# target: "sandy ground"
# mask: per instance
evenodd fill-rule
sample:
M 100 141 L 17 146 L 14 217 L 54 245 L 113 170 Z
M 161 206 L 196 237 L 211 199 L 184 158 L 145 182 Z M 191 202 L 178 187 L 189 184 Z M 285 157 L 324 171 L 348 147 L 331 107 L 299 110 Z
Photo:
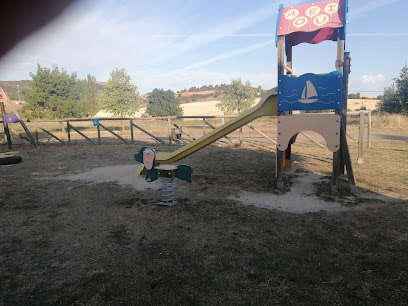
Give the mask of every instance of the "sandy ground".
M 297 173 L 292 177 L 291 192 L 283 194 L 277 194 L 269 192 L 259 192 L 241 191 L 236 195 L 229 195 L 228 198 L 243 204 L 267 209 L 299 214 L 314 212 L 338 213 L 356 209 L 363 209 L 368 207 L 363 206 L 355 207 L 348 207 L 344 205 L 344 201 L 338 202 L 335 201 L 331 202 L 326 201 L 317 196 L 315 185 L 327 179 L 324 176 L 313 173 Z M 153 190 L 157 191 L 157 200 L 159 203 L 160 197 L 160 180 L 150 183 L 146 182 L 143 176 L 134 176 L 139 166 L 135 165 L 117 165 L 119 166 L 100 167 L 91 169 L 82 173 L 59 176 L 58 174 L 49 173 L 45 175 L 40 173 L 31 173 L 31 176 L 38 176 L 38 179 L 43 179 L 77 181 L 82 181 L 93 184 L 110 182 L 114 182 L 120 185 L 131 187 L 137 191 L 144 191 Z M 184 197 L 205 196 L 204 194 L 194 194 L 184 184 L 178 187 L 176 179 L 174 184 L 176 193 Z M 388 199 L 379 195 L 371 194 L 371 199 L 375 199 L 379 201 Z M 355 196 L 351 195 L 347 198 L 351 204 L 355 201 Z
M 350 109 L 352 111 L 358 110 L 362 108 L 360 107 L 366 107 L 367 112 L 368 111 L 372 111 L 376 110 L 377 106 L 380 101 L 381 100 L 371 99 L 348 99 L 348 109 Z
M 221 111 L 216 105 L 220 101 L 207 101 L 203 102 L 196 102 L 181 104 L 181 108 L 183 109 L 183 116 L 204 116 L 208 115 L 209 116 L 222 115 Z M 113 117 L 113 114 L 102 110 L 95 115 L 95 118 L 106 118 Z M 135 113 L 134 117 L 141 117 L 145 113 L 146 109 L 145 107 L 140 109 L 137 113 Z
M 222 111 L 215 105 L 220 102 L 217 100 L 212 101 L 198 102 L 187 103 L 180 104 L 183 111 L 183 116 L 219 116 L 223 115 Z M 113 116 L 113 114 L 102 110 L 95 115 L 95 118 L 108 118 Z M 135 113 L 134 117 L 141 117 L 145 112 L 146 108 L 142 108 L 136 113 Z M 260 100 L 258 99 L 255 101 L 257 102 Z

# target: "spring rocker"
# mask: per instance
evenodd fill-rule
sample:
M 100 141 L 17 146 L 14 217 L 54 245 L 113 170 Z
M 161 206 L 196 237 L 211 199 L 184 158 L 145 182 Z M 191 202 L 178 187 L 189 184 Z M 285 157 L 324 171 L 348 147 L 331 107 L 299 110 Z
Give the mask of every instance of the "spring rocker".
M 160 205 L 172 207 L 177 203 L 174 197 L 174 190 L 173 181 L 175 177 L 182 180 L 192 183 L 191 176 L 193 170 L 190 166 L 186 165 L 177 165 L 163 164 L 159 165 L 156 161 L 156 154 L 155 150 L 147 147 L 142 147 L 137 154 L 134 155 L 134 159 L 143 165 L 140 170 L 138 174 L 145 174 L 145 180 L 148 182 L 152 182 L 160 178 L 161 182 L 162 200 L 157 204 Z
M 292 166 L 291 153 L 291 147 L 295 142 L 297 134 L 304 130 L 317 132 L 325 139 L 329 149 L 333 154 L 332 178 L 331 187 L 332 192 L 338 192 L 339 177 L 346 167 L 350 191 L 356 193 L 356 186 L 346 136 L 347 97 L 348 89 L 348 76 L 350 69 L 349 53 L 344 51 L 346 30 L 347 0 L 330 0 L 286 8 L 280 5 L 276 31 L 276 45 L 278 49 L 278 86 L 266 92 L 258 104 L 240 115 L 196 140 L 172 152 L 156 152 L 146 147 L 141 148 L 134 157 L 141 165 L 136 175 L 145 174 L 145 180 L 151 182 L 161 177 L 165 179 L 162 189 L 163 195 L 161 205 L 174 206 L 174 193 L 171 185 L 174 177 L 187 181 L 191 183 L 192 168 L 186 165 L 169 165 L 205 147 L 235 130 L 262 116 L 277 116 L 277 134 L 276 163 L 277 189 L 284 188 L 283 175 L 293 174 L 297 169 Z M 299 76 L 293 74 L 292 59 L 292 47 L 302 43 L 317 44 L 326 40 L 337 41 L 337 48 L 336 71 L 321 75 L 309 73 Z M 332 110 L 334 113 L 310 113 L 294 114 L 293 111 L 306 111 Z

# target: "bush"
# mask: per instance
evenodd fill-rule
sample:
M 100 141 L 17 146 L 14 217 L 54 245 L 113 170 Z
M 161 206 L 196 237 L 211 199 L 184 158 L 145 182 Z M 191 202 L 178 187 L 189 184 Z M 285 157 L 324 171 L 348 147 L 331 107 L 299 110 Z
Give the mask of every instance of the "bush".
M 396 78 L 394 84 L 384 89 L 384 94 L 381 102 L 379 105 L 379 110 L 384 112 L 393 113 L 403 113 L 408 114 L 408 68 L 406 64 L 402 69 L 400 73 L 400 78 Z
M 184 113 L 180 105 L 180 99 L 176 98 L 174 92 L 170 90 L 165 91 L 165 90 L 156 88 L 152 91 L 148 97 L 148 102 L 146 110 L 146 113 L 153 117 L 166 116 L 180 116 Z

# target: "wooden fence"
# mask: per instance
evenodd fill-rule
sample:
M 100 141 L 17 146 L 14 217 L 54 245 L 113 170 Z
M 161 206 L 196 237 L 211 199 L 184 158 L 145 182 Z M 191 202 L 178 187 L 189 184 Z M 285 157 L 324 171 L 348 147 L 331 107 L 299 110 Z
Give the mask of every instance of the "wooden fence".
M 358 112 L 348 112 L 348 116 L 358 116 L 359 120 L 359 122 L 358 127 L 359 125 L 358 134 L 358 139 L 355 139 L 348 134 L 347 135 L 349 138 L 358 144 L 358 156 L 357 161 L 358 165 L 363 163 L 363 159 L 364 137 L 364 131 L 366 126 L 367 128 L 367 148 L 371 148 L 372 138 L 372 116 L 371 111 L 360 111 Z
M 213 119 L 219 119 L 232 118 L 236 116 L 169 116 L 167 117 L 131 118 L 110 118 L 88 119 L 52 120 L 41 120 L 30 122 L 34 127 L 37 142 L 40 142 L 40 131 L 41 131 L 62 144 L 70 144 L 78 139 L 73 137 L 74 133 L 92 144 L 101 144 L 103 138 L 100 132 L 105 131 L 112 137 L 119 139 L 122 143 L 133 143 L 137 140 L 145 140 L 150 139 L 162 144 L 171 144 L 179 140 L 184 139 L 184 141 L 193 141 L 207 132 L 207 128 L 215 129 L 216 127 L 208 120 Z M 201 125 L 188 125 L 184 126 L 174 120 L 200 120 Z M 193 136 L 185 130 L 188 128 L 200 128 L 202 133 Z M 61 128 L 61 132 L 55 133 L 55 127 L 48 129 L 44 126 L 47 124 L 59 124 Z M 114 132 L 118 126 L 117 122 L 122 123 L 122 132 Z M 146 137 L 136 137 L 136 131 L 140 132 Z M 143 122 L 149 122 L 149 128 L 143 127 Z M 88 127 L 84 129 L 83 125 L 92 123 L 93 127 Z M 113 128 L 106 122 L 116 122 Z M 82 127 L 78 127 L 77 124 L 82 122 Z M 129 135 L 124 135 L 127 131 L 129 131 Z M 96 130 L 96 136 L 92 135 Z M 61 134 L 65 135 L 62 138 Z M 157 132 L 151 131 L 152 129 Z
M 80 141 L 85 141 L 95 145 L 116 139 L 124 143 L 147 142 L 152 141 L 167 145 L 186 143 L 193 141 L 235 116 L 170 116 L 166 117 L 130 118 L 71 119 L 67 120 L 38 120 L 26 123 L 34 133 L 37 144 L 53 141 L 64 145 L 68 145 Z M 253 122 L 222 138 L 229 143 L 240 144 L 245 142 L 262 145 L 258 140 L 262 139 L 263 145 L 268 144 L 276 144 L 276 117 L 264 117 Z M 365 131 L 367 127 L 367 147 L 371 147 L 371 112 L 366 111 L 348 112 L 349 117 L 358 116 L 359 130 L 357 139 L 347 133 L 348 138 L 358 144 L 358 163 L 363 163 L 363 152 Z M 305 137 L 322 148 L 326 145 L 317 141 L 306 132 L 300 132 Z M 24 133 L 11 129 L 12 133 L 26 141 L 30 141 Z

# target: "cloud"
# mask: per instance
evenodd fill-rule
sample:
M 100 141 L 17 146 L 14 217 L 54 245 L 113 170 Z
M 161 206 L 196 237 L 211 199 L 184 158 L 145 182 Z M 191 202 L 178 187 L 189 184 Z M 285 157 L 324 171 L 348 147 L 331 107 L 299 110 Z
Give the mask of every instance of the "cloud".
M 388 1 L 380 0 L 373 0 L 369 1 L 364 1 L 364 3 L 362 6 L 358 7 L 355 8 L 350 5 L 350 11 L 347 16 L 351 19 L 360 17 L 366 15 L 371 11 L 378 9 L 384 6 L 396 3 L 402 1 L 400 0 L 386 0 Z
M 194 63 L 180 69 L 181 70 L 189 70 L 203 67 L 218 61 L 236 56 L 256 50 L 272 44 L 274 43 L 274 40 L 268 40 L 268 41 L 255 44 L 242 48 L 223 53 L 200 62 Z
M 378 74 L 374 76 L 372 75 L 364 75 L 361 77 L 360 78 L 361 83 L 365 85 L 371 85 L 376 87 L 381 86 L 383 86 L 386 81 L 386 79 L 380 74 Z
M 223 53 L 205 60 L 194 63 L 175 70 L 163 73 L 154 73 L 154 71 L 144 72 L 140 72 L 132 75 L 132 79 L 143 79 L 143 84 L 140 90 L 144 92 L 149 91 L 158 86 L 163 86 L 160 84 L 166 84 L 170 89 L 177 90 L 194 86 L 210 85 L 223 84 L 221 83 L 229 84 L 232 78 L 236 78 L 239 77 L 246 81 L 247 80 L 251 82 L 254 86 L 261 86 L 269 89 L 276 86 L 276 73 L 268 73 L 250 74 L 237 72 L 223 73 L 214 73 L 199 69 L 219 61 L 244 54 L 274 44 L 274 40 L 267 40 L 269 41 L 254 44 L 241 48 Z
M 237 51 L 229 51 L 221 48 L 223 53 L 206 59 L 207 54 L 212 54 L 214 50 L 218 50 L 213 44 L 227 38 L 257 38 L 272 37 L 273 33 L 242 33 L 240 32 L 276 15 L 280 0 L 275 0 L 262 5 L 256 4 L 248 6 L 250 9 L 232 12 L 220 12 L 212 21 L 207 12 L 201 15 L 197 3 L 192 2 L 167 5 L 157 1 L 119 2 L 106 0 L 96 4 L 92 1 L 84 1 L 72 8 L 51 24 L 22 42 L 12 53 L 2 59 L 0 63 L 0 79 L 25 79 L 30 71 L 35 73 L 37 62 L 46 67 L 56 64 L 70 72 L 76 71 L 81 78 L 90 72 L 100 80 L 106 80 L 111 70 L 117 67 L 124 67 L 130 72 L 155 70 L 184 69 L 189 65 L 194 65 L 189 59 L 180 57 L 193 50 L 198 50 L 200 55 L 192 56 L 197 62 L 195 69 L 209 63 L 230 57 Z M 294 5 L 302 1 L 290 0 L 287 5 Z M 30 64 L 23 64 L 29 60 Z
M 390 80 L 387 80 L 381 73 L 376 75 L 364 75 L 357 79 L 350 78 L 349 89 L 349 93 L 356 93 L 358 92 L 370 95 L 374 95 L 374 96 L 382 94 L 385 87 L 390 85 Z
M 350 33 L 346 35 L 349 37 L 384 37 L 395 36 L 399 37 L 408 36 L 408 33 Z
M 177 56 L 204 46 L 224 38 L 236 36 L 237 37 L 246 35 L 244 34 L 237 33 L 275 15 L 277 15 L 277 8 L 280 4 L 280 0 L 271 2 L 267 5 L 263 6 L 251 11 L 246 11 L 245 13 L 238 16 L 232 16 L 224 22 L 207 27 L 198 32 L 193 35 L 173 34 L 165 37 L 171 38 L 169 37 L 186 38 L 182 40 L 177 40 L 167 46 L 166 47 L 166 52 L 156 57 L 156 62 L 160 62 L 167 59 Z M 300 0 L 292 0 L 287 3 L 289 5 L 295 5 L 301 2 Z
M 218 38 L 237 37 L 275 37 L 275 33 L 249 33 L 239 34 L 229 33 L 225 33 L 223 34 L 178 34 L 158 35 L 154 35 L 155 38 L 181 38 L 186 37 L 203 38 L 212 37 L 210 38 L 215 38 L 220 37 Z
M 90 72 L 100 81 L 107 81 L 111 69 L 125 67 L 142 92 L 158 87 L 164 87 L 176 90 L 187 87 L 209 84 L 229 83 L 233 77 L 240 77 L 244 80 L 248 80 L 255 86 L 260 85 L 265 88 L 270 88 L 276 85 L 276 67 L 264 65 L 241 65 L 244 58 L 239 56 L 272 45 L 277 12 L 281 0 L 276 0 L 250 3 L 243 11 L 243 5 L 238 9 L 236 5 L 229 10 L 220 10 L 218 5 L 212 10 L 201 10 L 205 5 L 195 1 L 174 0 L 170 3 L 150 0 L 126 1 L 103 0 L 96 4 L 93 0 L 86 0 L 71 10 L 42 30 L 24 41 L 10 54 L 3 58 L 0 64 L 0 79 L 9 80 L 27 79 L 30 72 L 35 72 L 37 63 L 50 68 L 54 63 L 70 72 L 78 72 L 79 77 L 84 78 Z M 350 11 L 350 17 L 359 17 L 370 11 L 400 0 L 379 1 L 371 0 Z M 356 79 L 357 88 L 381 86 L 385 83 L 375 76 L 364 76 Z M 408 33 L 352 33 L 348 36 L 408 36 Z M 285 1 L 285 6 L 292 6 L 306 3 L 306 0 Z M 296 67 L 300 69 L 302 64 L 301 57 Z M 250 70 L 251 74 L 235 72 Z M 275 51 L 271 51 L 270 58 L 274 58 Z M 223 73 L 211 72 L 215 68 Z M 225 60 L 233 57 L 235 62 Z M 265 27 L 266 22 L 272 26 Z
M 156 74 L 142 75 L 142 73 L 131 74 L 132 79 L 143 78 L 143 85 L 140 89 L 140 92 L 148 92 L 155 88 L 159 88 L 170 89 L 174 91 L 181 90 L 185 88 L 187 89 L 194 86 L 212 85 L 221 84 L 229 84 L 232 78 L 241 78 L 243 82 L 250 81 L 253 87 L 261 86 L 265 89 L 270 89 L 276 86 L 277 82 L 275 72 L 261 73 L 228 72 L 222 73 L 213 72 L 202 69 L 198 70 L 181 70 L 163 74 Z

